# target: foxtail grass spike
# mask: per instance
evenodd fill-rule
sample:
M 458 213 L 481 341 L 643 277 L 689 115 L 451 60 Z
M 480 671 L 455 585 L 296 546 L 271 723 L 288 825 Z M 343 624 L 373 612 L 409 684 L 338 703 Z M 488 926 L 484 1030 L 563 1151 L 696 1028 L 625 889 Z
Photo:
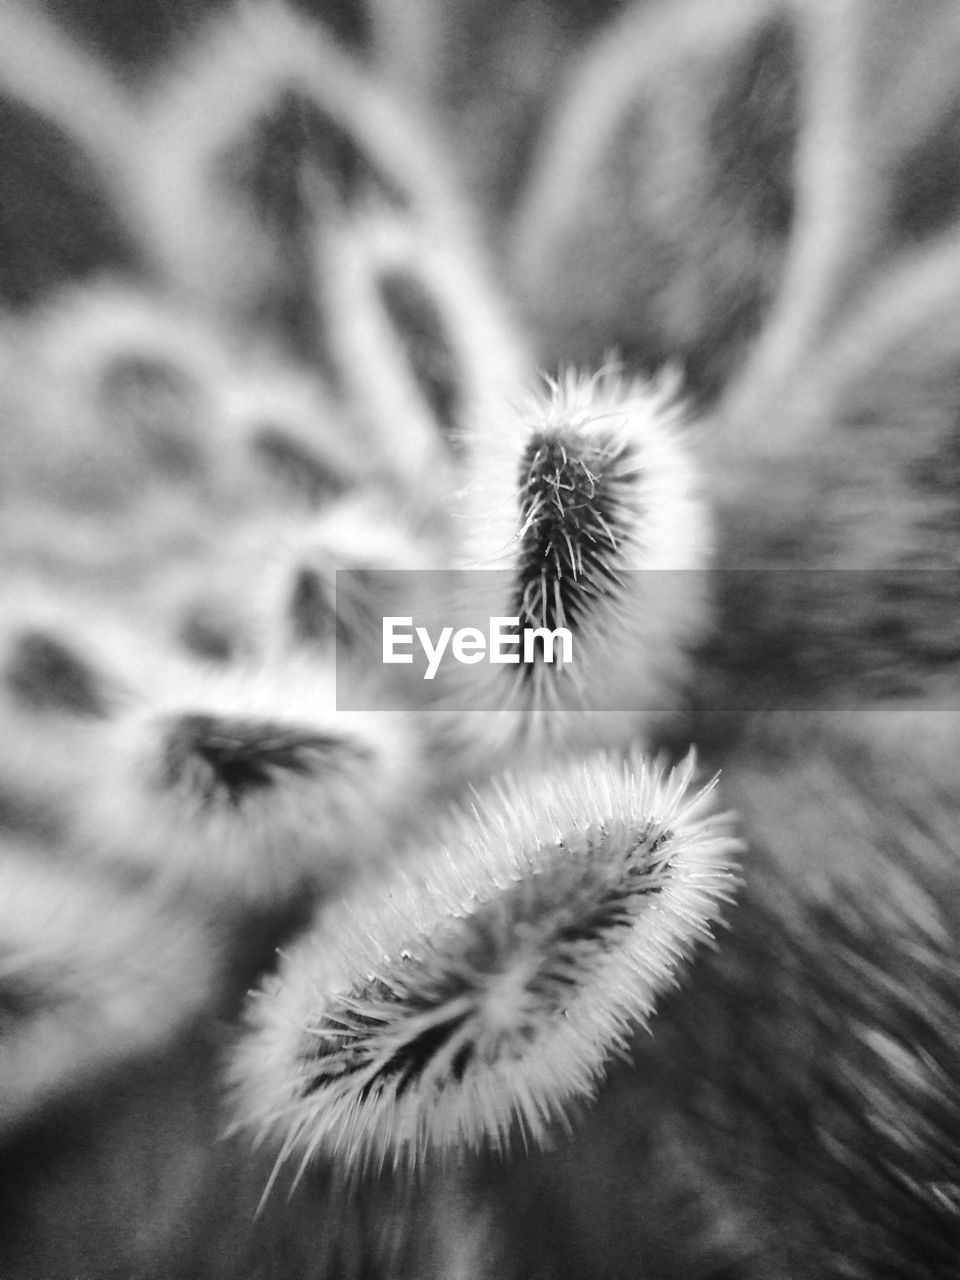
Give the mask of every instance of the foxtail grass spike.
M 430 787 L 412 718 L 392 713 L 338 713 L 332 673 L 318 666 L 300 669 L 293 660 L 275 672 L 265 668 L 176 674 L 165 689 L 145 698 L 92 733 L 87 788 L 77 821 L 87 856 L 140 873 L 162 886 L 216 896 L 239 904 L 276 904 L 300 892 L 323 890 L 391 851 L 397 834 L 410 819 L 417 797 Z
M 487 1145 L 500 1150 L 517 1131 L 527 1143 L 539 1143 L 572 1100 L 593 1094 L 611 1054 L 625 1049 L 632 1029 L 648 1025 L 662 993 L 677 983 L 681 967 L 697 945 L 711 937 L 711 926 L 734 883 L 730 863 L 738 848 L 727 817 L 714 813 L 708 792 L 695 787 L 693 755 L 669 773 L 656 763 L 621 764 L 603 755 L 537 778 L 502 781 L 453 820 L 442 838 L 394 884 L 358 895 L 321 915 L 312 931 L 286 955 L 279 974 L 252 999 L 249 1030 L 232 1066 L 239 1120 L 278 1146 L 280 1163 L 324 1153 L 348 1166 L 416 1166 L 429 1153 Z
M 580 713 L 627 711 L 632 722 L 648 721 L 671 707 L 686 678 L 690 648 L 705 635 L 710 619 L 706 574 L 711 544 L 709 521 L 675 378 L 666 376 L 654 382 L 627 379 L 609 367 L 590 377 L 570 371 L 503 419 L 479 459 L 467 499 L 471 507 L 468 544 L 472 565 L 502 571 L 491 575 L 491 614 L 519 618 L 519 630 L 568 628 L 572 640 L 570 661 L 546 662 L 538 648 L 535 661 L 492 667 L 490 697 L 496 707 L 518 714 L 521 734 L 535 725 L 554 738 L 587 729 L 592 720 Z M 548 713 L 573 711 L 575 718 L 552 718 Z

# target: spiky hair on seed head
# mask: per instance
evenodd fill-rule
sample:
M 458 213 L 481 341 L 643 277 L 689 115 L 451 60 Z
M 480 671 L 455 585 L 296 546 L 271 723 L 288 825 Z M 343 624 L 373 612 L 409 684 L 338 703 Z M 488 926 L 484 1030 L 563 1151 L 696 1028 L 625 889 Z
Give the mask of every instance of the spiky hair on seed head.
M 486 421 L 497 410 L 502 399 L 527 384 L 535 366 L 505 304 L 496 296 L 481 256 L 468 234 L 442 234 L 400 211 L 370 204 L 351 219 L 329 219 L 317 229 L 321 247 L 316 289 L 329 322 L 328 340 L 331 359 L 365 430 L 393 470 L 419 487 L 423 471 L 429 466 L 434 492 L 440 491 L 451 463 L 462 459 L 470 423 Z
M 542 648 L 535 648 L 536 661 L 495 668 L 494 705 L 533 715 L 549 734 L 551 711 L 660 714 L 671 705 L 686 675 L 689 648 L 704 636 L 709 622 L 706 574 L 711 544 L 710 525 L 675 376 L 665 375 L 653 382 L 626 378 L 610 367 L 588 376 L 570 370 L 501 422 L 478 460 L 476 477 L 468 492 L 471 560 L 478 567 L 502 571 L 489 577 L 495 615 L 519 618 L 519 629 L 566 627 L 572 633 L 572 661 L 545 663 Z M 479 591 L 485 575 L 472 575 Z
M 212 19 L 145 103 L 145 132 L 136 183 L 150 246 L 174 282 L 219 311 L 263 314 L 266 308 L 300 331 L 322 326 L 323 318 L 310 314 L 312 244 L 306 230 L 332 207 L 351 205 L 373 191 L 392 204 L 449 210 L 453 205 L 422 128 L 405 123 L 402 112 L 352 58 L 314 23 L 281 0 L 252 0 Z
M 418 730 L 412 717 L 392 712 L 338 712 L 333 672 L 318 665 L 302 666 L 291 660 L 278 667 L 175 672 L 165 687 L 147 691 L 139 703 L 92 732 L 84 803 L 76 818 L 78 837 L 86 856 L 149 878 L 161 888 L 269 908 L 300 892 L 325 891 L 369 862 L 392 855 L 430 781 L 422 767 Z
M 732 860 L 738 848 L 727 816 L 713 813 L 708 787 L 695 789 L 693 754 L 668 774 L 660 764 L 624 763 L 602 755 L 538 777 L 502 780 L 455 818 L 429 851 L 394 882 L 370 889 L 323 913 L 251 1002 L 249 1030 L 231 1067 L 239 1122 L 279 1145 L 281 1163 L 296 1154 L 305 1165 L 321 1151 L 349 1168 L 416 1166 L 429 1151 L 503 1146 L 517 1128 L 526 1142 L 540 1142 L 571 1100 L 591 1095 L 612 1052 L 625 1050 L 631 1028 L 646 1025 L 692 949 L 704 939 L 734 884 Z
M 37 851 L 4 843 L 0 850 L 0 1135 L 24 1121 L 57 1097 L 82 1088 L 87 1081 L 135 1056 L 153 1053 L 216 999 L 216 958 L 212 942 L 197 922 L 182 914 L 167 914 L 140 898 L 38 856 Z

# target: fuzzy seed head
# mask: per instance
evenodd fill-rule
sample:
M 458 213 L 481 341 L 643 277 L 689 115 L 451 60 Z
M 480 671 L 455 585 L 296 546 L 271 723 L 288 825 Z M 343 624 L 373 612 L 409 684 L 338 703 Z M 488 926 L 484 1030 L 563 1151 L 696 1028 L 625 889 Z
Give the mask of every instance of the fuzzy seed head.
M 648 1024 L 661 993 L 676 982 L 680 966 L 698 942 L 710 938 L 710 924 L 732 888 L 731 860 L 737 848 L 726 819 L 712 813 L 706 791 L 693 790 L 693 756 L 671 773 L 647 763 L 624 765 L 602 756 L 537 779 L 503 781 L 456 818 L 435 848 L 392 886 L 329 910 L 285 959 L 279 974 L 252 1000 L 250 1032 L 238 1051 L 233 1070 L 240 1120 L 279 1144 L 281 1162 L 296 1154 L 305 1165 L 316 1152 L 330 1154 L 348 1166 L 415 1166 L 426 1153 L 488 1144 L 501 1149 L 516 1128 L 525 1141 L 539 1142 L 570 1100 L 592 1094 L 611 1052 L 625 1049 L 631 1029 Z
M 88 856 L 134 871 L 172 889 L 183 888 L 237 903 L 272 905 L 306 889 L 324 890 L 393 847 L 396 831 L 404 828 L 421 778 L 419 739 L 409 717 L 391 713 L 337 712 L 332 675 L 322 668 L 299 669 L 291 662 L 280 673 L 269 670 L 182 674 L 165 689 L 108 722 L 91 738 L 92 756 L 78 827 Z
M 644 384 L 605 368 L 590 378 L 570 371 L 511 414 L 489 441 L 467 494 L 469 545 L 476 567 L 506 570 L 490 576 L 490 614 L 520 618 L 519 630 L 568 628 L 573 638 L 573 660 L 544 662 L 541 648 L 534 648 L 535 661 L 491 670 L 487 703 L 515 716 L 512 736 L 522 742 L 533 736 L 562 744 L 591 738 L 591 722 L 583 713 L 603 713 L 599 736 L 609 742 L 630 736 L 672 710 L 688 676 L 690 649 L 705 636 L 709 621 L 707 569 L 710 547 L 709 523 L 674 378 Z

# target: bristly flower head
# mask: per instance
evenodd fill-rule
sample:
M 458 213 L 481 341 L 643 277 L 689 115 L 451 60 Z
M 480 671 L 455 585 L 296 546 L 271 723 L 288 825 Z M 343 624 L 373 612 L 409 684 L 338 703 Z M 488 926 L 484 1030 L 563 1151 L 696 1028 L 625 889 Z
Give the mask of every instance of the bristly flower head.
M 669 371 L 651 381 L 623 376 L 613 364 L 589 375 L 569 369 L 498 422 L 486 421 L 480 428 L 488 438 L 476 445 L 477 476 L 472 488 L 477 521 L 475 554 L 480 563 L 502 557 L 518 544 L 530 558 L 538 545 L 553 570 L 571 569 L 575 577 L 588 577 L 593 563 L 607 548 L 622 568 L 683 569 L 701 566 L 710 543 L 706 515 L 699 500 L 697 470 L 683 436 L 685 414 L 677 376 Z
M 332 672 L 316 664 L 304 668 L 291 661 L 282 666 L 200 673 L 172 668 L 148 694 L 90 732 L 86 790 L 76 818 L 78 840 L 89 857 L 139 874 L 172 891 L 187 890 L 235 904 L 271 906 L 307 891 L 323 890 L 392 849 L 431 782 L 422 766 L 419 735 L 409 714 L 336 711 Z
M 279 1164 L 296 1154 L 304 1167 L 317 1152 L 334 1156 L 348 1169 L 388 1165 L 413 1167 L 430 1151 L 504 1145 L 515 1126 L 526 1142 L 538 1142 L 572 1099 L 592 1094 L 611 1052 L 625 1049 L 631 1028 L 647 1024 L 663 991 L 676 983 L 679 967 L 709 929 L 734 884 L 731 861 L 738 848 L 726 816 L 712 812 L 707 788 L 693 790 L 693 754 L 669 774 L 657 763 L 622 764 L 602 755 L 534 779 L 502 781 L 457 818 L 430 854 L 378 894 L 372 890 L 322 914 L 313 930 L 289 952 L 278 974 L 252 999 L 251 1026 L 232 1066 L 240 1121 L 279 1144 Z
M 710 617 L 707 576 L 711 545 L 710 523 L 676 378 L 668 374 L 650 382 L 628 379 L 607 367 L 590 377 L 570 371 L 533 398 L 484 428 L 490 439 L 471 442 L 476 475 L 465 493 L 468 550 L 472 567 L 502 572 L 472 575 L 474 595 L 488 576 L 491 614 L 519 618 L 519 630 L 568 628 L 572 637 L 572 660 L 490 667 L 486 703 L 515 715 L 521 739 L 533 731 L 558 743 L 591 736 L 596 727 L 608 742 L 634 736 L 639 722 L 650 723 L 672 708 L 688 674 L 689 650 L 705 636 Z M 612 713 L 624 713 L 620 729 L 612 724 Z

